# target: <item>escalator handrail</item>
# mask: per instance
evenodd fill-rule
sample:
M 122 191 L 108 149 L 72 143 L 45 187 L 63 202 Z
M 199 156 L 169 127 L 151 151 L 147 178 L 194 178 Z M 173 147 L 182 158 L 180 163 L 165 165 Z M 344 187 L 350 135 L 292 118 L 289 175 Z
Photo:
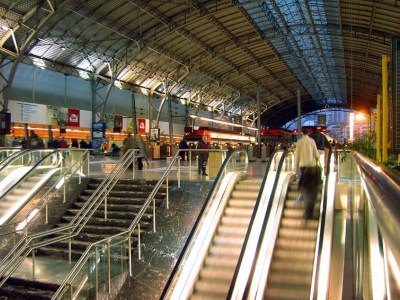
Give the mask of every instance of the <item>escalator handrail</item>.
M 376 214 L 379 229 L 385 241 L 389 246 L 398 265 L 400 265 L 400 239 L 398 239 L 398 228 L 400 228 L 400 203 L 399 199 L 400 191 L 400 186 L 397 181 L 393 180 L 391 176 L 386 173 L 377 165 L 372 161 L 358 152 L 354 152 L 354 156 L 360 171 L 362 180 L 364 181 L 370 195 L 370 202 Z
M 18 159 L 18 157 L 23 155 L 33 150 L 30 149 L 22 149 L 24 150 L 20 150 L 13 153 L 3 160 L 1 161 L 0 166 L 0 173 L 2 169 L 7 167 L 9 164 L 17 159 Z
M 75 172 L 80 166 L 84 164 L 86 160 L 89 160 L 89 150 L 85 150 L 82 154 L 80 158 L 79 158 L 59 176 L 61 178 L 58 180 L 50 187 L 46 191 L 41 197 L 42 201 L 39 202 L 32 207 L 30 209 L 31 213 L 34 209 L 40 210 L 48 204 L 50 195 L 57 189 L 57 185 L 58 185 L 62 178 L 67 178 L 64 184 L 67 184 L 65 183 L 73 177 L 66 176 L 69 174 L 75 174 Z M 6 226 L 11 226 L 16 229 L 17 225 L 22 221 L 18 221 L 17 223 L 9 223 L 5 225 L 0 225 L 0 232 L 2 232 L 1 228 L 5 227 Z M 30 223 L 34 221 L 34 219 L 29 219 L 31 220 L 26 220 L 26 224 L 25 227 L 28 227 Z M 28 235 L 27 230 L 25 230 L 23 235 Z M 86 156 L 86 159 L 83 158 Z
M 250 234 L 253 228 L 255 218 L 257 214 L 263 212 L 259 212 L 259 208 L 265 185 L 267 178 L 270 173 L 270 169 L 275 156 L 282 151 L 277 151 L 272 154 L 270 159 L 269 159 L 263 179 L 252 216 L 249 225 L 244 241 L 236 268 L 231 283 L 227 296 L 227 300 L 231 298 L 235 287 L 239 272 L 248 243 Z M 274 182 L 268 203 L 265 213 L 264 220 L 260 232 L 260 237 L 257 243 L 254 255 L 254 259 L 251 268 L 250 275 L 246 282 L 244 294 L 248 291 L 254 272 L 255 267 L 255 263 L 259 254 L 261 244 L 266 228 L 267 221 L 270 215 L 273 201 L 279 180 L 281 170 L 287 154 L 289 150 L 284 150 L 280 158 L 278 165 Z
M 332 154 L 330 154 L 327 161 L 328 167 L 325 174 L 324 179 L 324 186 L 320 210 L 320 220 L 319 233 L 317 237 L 316 242 L 314 261 L 314 266 L 313 271 L 311 288 L 310 295 L 310 299 L 316 299 L 318 294 L 318 283 L 319 273 L 322 271 L 326 272 L 328 270 L 321 270 L 320 266 L 321 264 L 321 257 L 324 239 L 325 223 L 327 211 L 328 192 L 329 182 L 330 170 L 329 166 L 331 165 Z
M 186 253 L 198 229 L 200 223 L 204 215 L 209 203 L 212 198 L 212 195 L 216 192 L 216 188 L 221 179 L 224 174 L 229 161 L 236 155 L 238 155 L 243 152 L 248 162 L 248 155 L 247 151 L 243 150 L 235 150 L 227 156 L 222 165 L 209 191 L 205 201 L 194 224 L 182 249 L 181 253 L 178 258 L 172 271 L 166 283 L 162 293 L 159 299 L 164 299 L 170 288 L 172 283 L 175 278 Z
M 10 156 L 11 158 L 8 160 L 7 160 L 5 164 L 0 166 L 0 172 L 2 172 L 4 170 L 14 162 L 21 158 L 23 156 L 31 152 L 33 153 L 34 152 L 40 151 L 42 150 L 34 149 L 26 149 L 17 153 L 17 154 L 14 158 L 14 155 Z M 48 152 L 47 150 L 46 152 Z
M 42 158 L 34 165 L 32 167 L 28 172 L 24 174 L 21 178 L 11 186 L 0 196 L 0 200 L 8 194 L 11 190 L 17 186 L 22 182 L 28 178 L 30 177 L 30 175 L 36 171 L 38 167 L 40 167 L 43 162 L 47 159 L 53 155 L 57 155 L 59 159 L 58 158 L 57 163 L 54 167 L 58 165 L 62 162 L 62 156 L 60 151 L 58 150 L 53 150 Z

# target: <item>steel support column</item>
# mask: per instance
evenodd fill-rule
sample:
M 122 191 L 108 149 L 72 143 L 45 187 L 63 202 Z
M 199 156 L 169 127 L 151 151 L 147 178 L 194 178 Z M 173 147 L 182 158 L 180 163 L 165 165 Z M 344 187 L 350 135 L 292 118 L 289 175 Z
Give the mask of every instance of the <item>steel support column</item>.
M 377 102 L 376 119 L 377 117 L 375 132 L 376 130 L 376 161 L 379 163 L 383 162 L 382 161 L 381 150 L 382 140 L 381 142 L 382 126 L 382 113 L 381 109 L 382 109 L 381 99 L 382 99 L 380 94 L 378 94 L 377 97 Z
M 390 55 L 382 55 L 382 162 L 388 162 L 388 132 L 389 126 L 388 121 L 388 64 L 390 61 Z

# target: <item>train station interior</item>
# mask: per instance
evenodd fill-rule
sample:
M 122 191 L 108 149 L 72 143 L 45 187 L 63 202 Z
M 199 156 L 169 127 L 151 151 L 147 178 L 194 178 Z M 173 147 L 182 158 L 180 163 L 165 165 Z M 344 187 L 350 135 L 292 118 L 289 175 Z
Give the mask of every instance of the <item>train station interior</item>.
M 0 300 L 89 299 L 400 299 L 400 242 L 397 231 L 400 224 L 400 2 L 396 0 L 373 1 L 369 0 L 146 0 L 0 0 Z M 302 130 L 311 136 L 314 130 L 322 133 L 325 147 L 319 148 L 313 196 L 302 190 L 296 148 Z M 316 201 L 309 216 L 310 197 Z

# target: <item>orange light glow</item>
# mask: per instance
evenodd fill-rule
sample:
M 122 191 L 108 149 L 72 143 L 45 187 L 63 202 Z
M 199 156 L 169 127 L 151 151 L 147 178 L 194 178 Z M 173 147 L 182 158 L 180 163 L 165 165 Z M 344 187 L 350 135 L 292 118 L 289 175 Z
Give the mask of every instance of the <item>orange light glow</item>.
M 356 121 L 360 122 L 361 121 L 365 121 L 366 119 L 366 115 L 362 113 L 357 113 L 356 116 Z

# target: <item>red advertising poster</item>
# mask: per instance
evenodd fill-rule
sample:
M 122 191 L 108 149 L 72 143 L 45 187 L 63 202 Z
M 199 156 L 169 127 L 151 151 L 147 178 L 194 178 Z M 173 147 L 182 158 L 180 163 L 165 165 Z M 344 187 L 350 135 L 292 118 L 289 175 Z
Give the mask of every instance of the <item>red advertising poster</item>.
M 123 116 L 121 115 L 114 115 L 114 123 L 113 132 L 121 132 L 121 131 L 123 124 Z
M 79 127 L 80 125 L 80 110 L 76 109 L 68 109 L 68 126 L 75 126 Z
M 146 119 L 144 119 L 140 118 L 139 120 L 138 118 L 138 133 L 146 133 Z

